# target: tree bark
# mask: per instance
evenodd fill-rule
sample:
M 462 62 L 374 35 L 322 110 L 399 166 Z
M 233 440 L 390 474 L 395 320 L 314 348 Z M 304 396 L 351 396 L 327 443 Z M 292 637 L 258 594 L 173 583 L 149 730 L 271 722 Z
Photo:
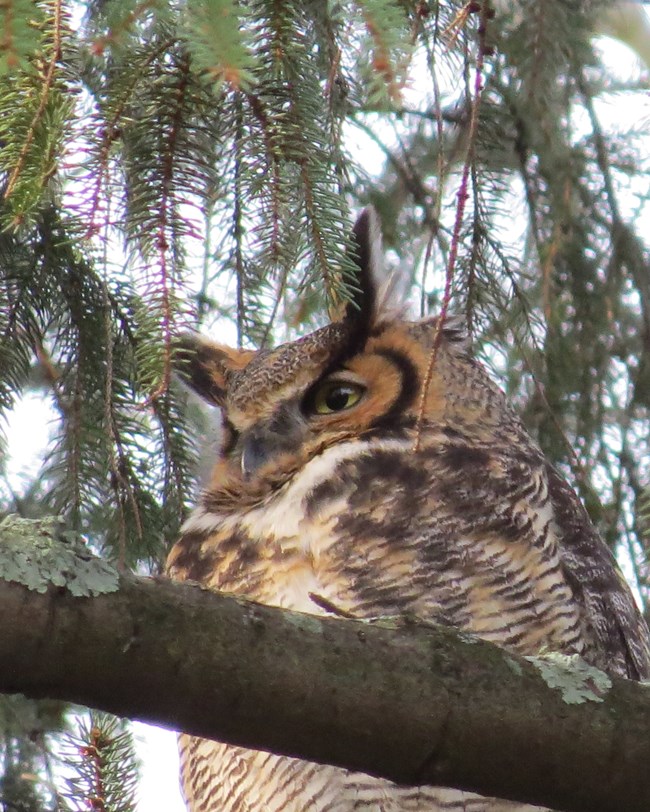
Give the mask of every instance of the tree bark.
M 446 628 L 407 623 L 371 623 L 299 614 L 217 594 L 186 584 L 121 574 L 117 591 L 95 597 L 74 597 L 65 586 L 51 586 L 42 594 L 18 583 L 0 580 L 0 603 L 3 621 L 0 633 L 0 690 L 70 701 L 227 742 L 359 770 L 403 784 L 439 784 L 575 812 L 646 812 L 650 807 L 650 688 L 625 680 L 608 678 L 592 669 L 576 673 L 550 661 L 530 661 Z

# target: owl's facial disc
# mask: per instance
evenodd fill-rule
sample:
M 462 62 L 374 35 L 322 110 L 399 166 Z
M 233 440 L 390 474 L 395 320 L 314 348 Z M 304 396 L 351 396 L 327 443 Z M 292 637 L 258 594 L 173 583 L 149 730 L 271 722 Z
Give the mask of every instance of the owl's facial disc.
M 306 394 L 276 404 L 273 414 L 241 432 L 231 452 L 231 458 L 240 468 L 244 480 L 252 479 L 265 465 L 284 453 L 295 455 L 296 449 L 312 448 L 312 443 L 315 439 L 317 445 L 322 444 L 317 438 L 323 429 L 323 424 L 340 413 L 353 411 L 363 400 L 366 395 L 366 387 L 359 377 L 347 371 L 343 370 L 326 377 L 308 390 Z

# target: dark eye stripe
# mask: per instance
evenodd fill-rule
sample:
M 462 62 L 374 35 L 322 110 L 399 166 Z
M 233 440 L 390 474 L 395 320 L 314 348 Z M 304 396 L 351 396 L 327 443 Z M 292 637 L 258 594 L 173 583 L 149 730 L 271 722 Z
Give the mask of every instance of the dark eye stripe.
M 420 380 L 416 367 L 406 354 L 396 350 L 387 348 L 375 350 L 375 354 L 383 357 L 390 361 L 399 371 L 401 379 L 401 385 L 399 394 L 386 412 L 372 423 L 373 428 L 392 423 L 396 417 L 402 415 L 413 405 L 420 388 Z

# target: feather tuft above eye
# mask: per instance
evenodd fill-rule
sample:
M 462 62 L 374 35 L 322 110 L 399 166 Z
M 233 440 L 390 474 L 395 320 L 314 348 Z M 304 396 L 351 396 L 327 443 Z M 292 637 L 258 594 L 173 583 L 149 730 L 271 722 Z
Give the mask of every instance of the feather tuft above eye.
M 398 272 L 386 273 L 384 268 L 380 220 L 374 208 L 370 206 L 363 210 L 357 219 L 352 231 L 353 258 L 357 267 L 357 272 L 354 297 L 347 305 L 343 321 L 351 325 L 354 334 L 360 338 L 368 334 L 381 321 L 401 315 L 404 307 L 401 286 L 401 276 Z
M 345 319 L 360 320 L 369 324 L 373 322 L 376 312 L 377 293 L 381 284 L 382 253 L 380 225 L 378 216 L 373 207 L 367 207 L 359 214 L 352 231 L 352 240 L 353 258 L 357 266 L 356 288 L 354 297 L 348 305 Z

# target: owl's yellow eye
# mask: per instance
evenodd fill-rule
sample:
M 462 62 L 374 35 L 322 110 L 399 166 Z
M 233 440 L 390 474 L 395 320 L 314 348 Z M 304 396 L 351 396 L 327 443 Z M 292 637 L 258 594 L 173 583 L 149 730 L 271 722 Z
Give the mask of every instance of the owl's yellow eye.
M 329 381 L 321 385 L 314 395 L 312 400 L 314 412 L 321 415 L 331 414 L 351 408 L 358 403 L 365 391 L 364 387 L 358 384 L 346 382 Z

